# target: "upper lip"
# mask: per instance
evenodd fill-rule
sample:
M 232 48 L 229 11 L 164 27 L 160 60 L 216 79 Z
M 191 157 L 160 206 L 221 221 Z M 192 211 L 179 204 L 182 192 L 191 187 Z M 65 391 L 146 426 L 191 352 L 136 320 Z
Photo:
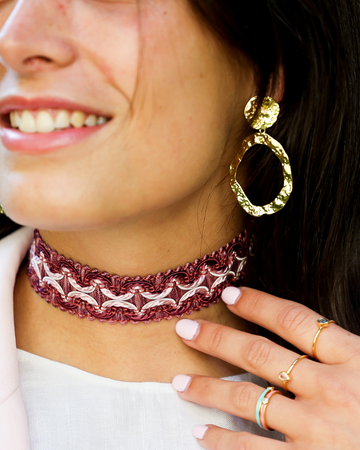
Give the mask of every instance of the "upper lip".
M 111 116 L 97 109 L 78 103 L 58 98 L 52 97 L 26 98 L 17 96 L 9 96 L 11 97 L 6 97 L 0 100 L 0 115 L 8 115 L 11 111 L 20 110 L 54 109 L 63 109 L 73 111 L 81 111 L 87 114 L 93 114 L 98 116 L 111 117 Z

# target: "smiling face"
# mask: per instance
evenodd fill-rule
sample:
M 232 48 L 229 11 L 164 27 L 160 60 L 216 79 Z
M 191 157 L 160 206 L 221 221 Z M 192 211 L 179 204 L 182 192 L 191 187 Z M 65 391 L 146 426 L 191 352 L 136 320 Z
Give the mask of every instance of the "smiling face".
M 182 203 L 209 184 L 214 186 L 227 174 L 229 165 L 237 150 L 232 144 L 243 120 L 242 109 L 253 93 L 252 71 L 244 56 L 235 63 L 215 38 L 198 19 L 185 0 L 61 0 L 9 0 L 0 5 L 0 56 L 5 69 L 0 85 L 0 103 L 2 144 L 0 148 L 0 200 L 9 216 L 18 223 L 50 230 L 79 230 L 107 226 Z

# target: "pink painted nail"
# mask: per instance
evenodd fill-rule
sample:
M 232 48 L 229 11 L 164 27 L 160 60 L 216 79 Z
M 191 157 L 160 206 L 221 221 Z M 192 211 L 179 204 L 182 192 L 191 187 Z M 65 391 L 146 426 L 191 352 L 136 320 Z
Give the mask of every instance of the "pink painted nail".
M 192 432 L 194 437 L 201 440 L 204 439 L 205 435 L 209 428 L 210 427 L 208 427 L 204 425 L 195 425 L 197 426 L 193 427 Z
M 178 335 L 184 339 L 189 340 L 194 340 L 198 335 L 200 330 L 200 326 L 199 323 L 193 320 L 187 319 L 182 319 L 176 323 L 175 330 Z
M 241 290 L 239 288 L 232 286 L 228 286 L 230 287 L 225 288 L 222 293 L 221 295 L 222 299 L 226 304 L 231 305 L 235 305 L 240 298 L 242 294 Z
M 172 381 L 172 386 L 176 391 L 181 392 L 186 392 L 192 380 L 192 377 L 185 375 L 179 374 L 174 377 Z

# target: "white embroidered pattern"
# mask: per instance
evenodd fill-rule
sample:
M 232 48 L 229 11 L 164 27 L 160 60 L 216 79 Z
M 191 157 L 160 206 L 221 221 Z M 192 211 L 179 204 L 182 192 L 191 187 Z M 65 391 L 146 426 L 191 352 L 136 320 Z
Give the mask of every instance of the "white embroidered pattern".
M 188 314 L 217 302 L 222 289 L 231 283 L 243 279 L 246 262 L 245 232 L 217 252 L 182 267 L 152 276 L 131 278 L 114 275 L 84 266 L 58 254 L 43 242 L 37 229 L 30 251 L 28 274 L 32 286 L 39 295 L 55 306 L 70 313 L 93 320 L 125 323 L 142 321 L 148 323 L 152 320 L 157 321 L 163 318 L 168 319 L 172 316 L 181 317 L 184 313 Z

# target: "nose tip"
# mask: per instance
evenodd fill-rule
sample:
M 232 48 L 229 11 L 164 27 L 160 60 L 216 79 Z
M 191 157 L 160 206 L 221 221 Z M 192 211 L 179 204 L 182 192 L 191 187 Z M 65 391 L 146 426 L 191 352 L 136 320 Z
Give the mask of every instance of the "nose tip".
M 15 7 L 3 26 L 0 33 L 0 57 L 2 62 L 6 68 L 11 69 L 21 74 L 30 74 L 36 72 L 53 70 L 58 67 L 63 67 L 72 63 L 75 58 L 76 54 L 67 33 L 65 24 L 56 22 L 63 20 L 62 16 L 52 13 L 56 11 L 55 2 L 46 0 L 46 5 L 43 0 L 34 0 L 31 2 L 27 1 L 18 3 Z

